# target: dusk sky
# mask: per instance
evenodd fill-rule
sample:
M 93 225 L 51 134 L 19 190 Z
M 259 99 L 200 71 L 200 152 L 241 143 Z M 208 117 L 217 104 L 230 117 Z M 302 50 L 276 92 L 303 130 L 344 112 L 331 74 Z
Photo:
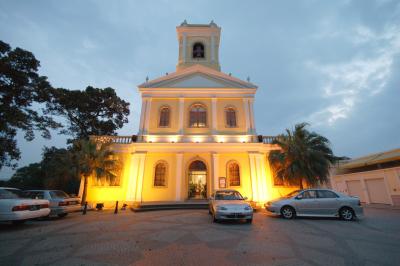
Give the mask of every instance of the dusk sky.
M 255 109 L 257 134 L 276 135 L 300 122 L 309 122 L 312 129 L 328 138 L 336 155 L 354 157 L 400 147 L 400 1 L 381 0 L 339 1 L 101 1 L 0 1 L 0 39 L 14 47 L 19 47 L 31 51 L 41 63 L 40 74 L 47 76 L 53 86 L 74 89 L 84 89 L 89 85 L 101 88 L 110 86 L 116 90 L 119 96 L 130 103 L 129 123 L 119 130 L 120 135 L 137 134 L 141 101 L 136 87 L 148 77 L 152 79 L 175 71 L 178 55 L 178 43 L 176 37 L 176 27 L 185 19 L 190 23 L 208 23 L 212 20 L 222 28 L 219 58 L 222 70 L 244 80 L 250 75 L 251 81 L 259 86 L 256 96 Z M 18 144 L 23 154 L 18 166 L 40 161 L 43 146 L 65 147 L 67 138 L 54 132 L 51 140 L 43 140 L 38 133 L 34 142 L 25 142 L 21 133 L 18 137 Z M 11 177 L 13 170 L 5 168 L 0 171 L 0 178 L 5 179 Z

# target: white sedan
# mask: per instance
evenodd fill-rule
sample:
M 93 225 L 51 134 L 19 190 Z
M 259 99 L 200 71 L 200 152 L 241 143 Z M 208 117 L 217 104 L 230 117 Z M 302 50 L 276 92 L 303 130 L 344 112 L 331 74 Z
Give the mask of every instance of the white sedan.
M 0 221 L 11 221 L 15 224 L 23 223 L 27 220 L 37 218 L 48 216 L 50 212 L 49 205 L 49 201 L 41 199 L 32 199 L 24 198 L 22 191 L 18 189 L 12 188 L 0 187 Z
M 213 221 L 217 222 L 220 220 L 236 220 L 245 219 L 247 223 L 251 223 L 253 218 L 253 210 L 249 203 L 244 201 L 248 198 L 243 198 L 241 194 L 237 191 L 228 189 L 226 190 L 219 190 L 215 192 L 210 199 L 209 206 L 209 212 L 213 217 Z

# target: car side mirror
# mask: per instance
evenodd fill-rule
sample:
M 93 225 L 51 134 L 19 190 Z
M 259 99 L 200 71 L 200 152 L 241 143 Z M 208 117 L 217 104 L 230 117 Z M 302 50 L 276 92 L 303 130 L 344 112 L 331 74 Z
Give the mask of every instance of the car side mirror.
M 301 195 L 299 195 L 295 197 L 296 200 L 300 200 L 304 197 Z
M 243 200 L 247 200 L 248 198 L 249 197 L 244 197 Z

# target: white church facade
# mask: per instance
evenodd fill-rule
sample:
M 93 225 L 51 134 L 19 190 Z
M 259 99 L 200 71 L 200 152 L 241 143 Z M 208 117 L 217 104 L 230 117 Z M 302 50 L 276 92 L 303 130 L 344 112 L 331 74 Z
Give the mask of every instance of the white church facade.
M 111 141 L 113 150 L 122 163 L 118 176 L 112 180 L 95 177 L 89 178 L 87 200 L 91 203 L 113 203 L 117 201 L 129 204 L 145 202 L 164 202 L 206 199 L 217 189 L 226 188 L 236 189 L 251 200 L 260 204 L 272 198 L 278 197 L 295 189 L 295 187 L 287 187 L 274 180 L 268 160 L 269 151 L 278 148 L 271 144 L 273 137 L 257 136 L 254 115 L 255 94 L 258 88 L 248 80 L 244 81 L 222 72 L 219 60 L 219 49 L 221 29 L 213 21 L 209 24 L 189 24 L 185 21 L 177 29 L 179 55 L 176 72 L 146 82 L 138 86 L 142 101 L 139 131 L 137 135 L 125 137 L 117 136 L 94 136 L 95 141 Z

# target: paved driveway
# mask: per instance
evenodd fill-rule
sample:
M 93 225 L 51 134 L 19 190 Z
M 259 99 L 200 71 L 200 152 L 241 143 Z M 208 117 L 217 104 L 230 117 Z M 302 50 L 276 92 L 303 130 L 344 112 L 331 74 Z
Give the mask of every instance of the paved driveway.
M 0 224 L 0 265 L 127 265 L 131 264 L 146 265 L 301 265 L 400 265 L 400 211 L 379 209 L 366 209 L 366 216 L 363 220 L 355 222 L 346 222 L 334 219 L 297 219 L 288 221 L 278 218 L 271 217 L 265 212 L 255 214 L 253 225 L 232 223 L 213 224 L 206 210 L 184 210 L 135 213 L 127 211 L 115 215 L 111 212 L 90 212 L 85 216 L 75 213 L 65 218 L 43 221 L 34 221 L 19 227 L 4 224 Z

